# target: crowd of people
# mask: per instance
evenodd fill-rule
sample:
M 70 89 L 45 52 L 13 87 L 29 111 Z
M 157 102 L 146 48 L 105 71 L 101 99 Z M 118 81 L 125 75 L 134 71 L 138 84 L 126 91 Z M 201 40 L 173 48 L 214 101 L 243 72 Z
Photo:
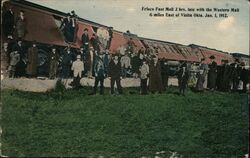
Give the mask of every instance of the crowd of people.
M 98 84 L 100 84 L 100 94 L 104 94 L 104 78 L 110 78 L 111 95 L 115 93 L 114 85 L 116 84 L 118 93 L 122 95 L 122 90 L 121 79 L 129 77 L 140 78 L 141 83 L 140 94 L 148 94 L 148 92 L 157 93 L 162 93 L 168 87 L 169 73 L 171 67 L 166 59 L 158 59 L 158 52 L 157 47 L 153 48 L 149 47 L 141 47 L 138 51 L 131 37 L 126 45 L 121 45 L 114 54 L 109 52 L 112 38 L 112 28 L 110 27 L 108 33 L 109 40 L 104 44 L 94 32 L 91 38 L 89 36 L 89 30 L 85 28 L 81 38 L 81 45 L 80 49 L 70 48 L 70 46 L 66 47 L 62 50 L 57 47 L 52 46 L 47 56 L 47 77 L 50 79 L 58 78 L 63 79 L 73 78 L 72 86 L 77 89 L 81 87 L 80 81 L 82 77 L 86 77 L 95 79 L 93 94 L 97 93 Z M 241 80 L 243 84 L 243 91 L 246 91 L 246 87 L 249 82 L 249 69 L 246 69 L 244 65 L 238 61 L 229 64 L 229 61 L 223 60 L 223 65 L 217 65 L 215 61 L 215 57 L 211 56 L 211 64 L 205 64 L 204 59 L 199 63 L 189 63 L 182 61 L 175 73 L 178 79 L 179 93 L 185 96 L 185 91 L 192 80 L 192 89 L 197 92 L 201 92 L 206 89 L 224 91 L 237 91 Z M 37 44 L 35 41 L 27 47 L 23 45 L 23 39 L 26 32 L 26 20 L 24 16 L 24 12 L 20 11 L 18 18 L 14 22 L 14 16 L 11 8 L 5 12 L 3 22 L 4 35 L 9 39 L 13 40 L 13 33 L 15 29 L 17 33 L 17 41 L 10 43 L 4 42 L 1 52 L 1 68 L 10 78 L 19 77 L 37 77 L 38 73 L 39 60 Z M 74 42 L 76 37 L 77 24 L 77 16 L 73 10 L 62 21 L 60 28 L 64 35 L 66 42 Z M 100 29 L 99 34 L 103 31 Z

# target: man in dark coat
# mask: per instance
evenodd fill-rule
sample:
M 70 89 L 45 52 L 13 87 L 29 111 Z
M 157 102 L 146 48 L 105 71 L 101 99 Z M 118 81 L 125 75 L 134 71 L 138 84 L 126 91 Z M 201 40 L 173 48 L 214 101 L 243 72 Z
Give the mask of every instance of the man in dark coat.
M 31 46 L 28 50 L 28 56 L 27 67 L 26 69 L 28 77 L 35 77 L 37 74 L 38 57 L 38 48 L 36 47 L 36 43 L 33 43 L 32 48 Z
M 71 67 L 73 60 L 73 56 L 71 51 L 70 48 L 67 48 L 63 55 L 62 62 L 62 78 L 69 78 L 70 76 L 71 71 Z
M 165 59 L 161 61 L 161 71 L 162 69 L 161 73 L 162 79 L 163 90 L 167 90 L 166 89 L 168 86 L 169 70 L 169 66 L 166 60 Z
M 82 46 L 85 52 L 86 54 L 89 48 L 89 41 L 88 30 L 86 27 L 84 30 L 84 33 L 83 33 L 81 38 Z
M 100 81 L 100 95 L 103 95 L 104 93 L 104 81 L 106 74 L 104 69 L 103 54 L 99 54 L 101 55 L 97 56 L 96 63 L 94 67 L 95 71 L 95 80 L 93 92 L 92 94 L 96 94 L 97 90 L 97 87 Z
M 63 19 L 61 24 L 60 28 L 62 31 L 64 35 L 66 43 L 67 42 L 72 42 L 72 35 L 73 37 L 71 30 L 72 26 L 72 22 L 70 17 L 70 13 L 68 13 L 66 18 Z
M 106 49 L 103 60 L 104 64 L 104 69 L 105 73 L 107 73 L 109 69 L 108 65 L 109 67 L 110 58 L 109 51 L 110 50 Z
M 162 80 L 161 73 L 161 69 L 160 62 L 159 62 L 157 57 L 155 57 L 157 56 L 153 57 L 153 63 L 152 61 L 149 67 L 149 91 L 153 93 L 157 92 L 161 93 L 163 90 Z
M 214 60 L 215 58 L 216 57 L 212 56 L 210 58 L 212 62 L 210 63 L 212 64 L 209 64 L 208 80 L 208 88 L 211 90 L 215 90 L 216 86 L 217 70 L 217 64 Z
M 114 84 L 116 83 L 119 95 L 120 94 L 122 94 L 121 79 L 122 79 L 121 75 L 122 77 L 122 73 L 121 64 L 119 60 L 118 61 L 118 56 L 115 56 L 114 59 L 111 60 L 109 64 L 109 74 L 108 72 L 111 82 L 111 94 L 114 94 Z
M 131 57 L 131 63 L 132 69 L 133 77 L 137 78 L 138 77 L 139 69 L 141 65 L 140 64 L 141 62 L 139 57 L 138 54 L 134 53 L 133 53 Z
M 241 72 L 241 68 L 238 63 L 234 63 L 232 66 L 231 78 L 232 80 L 233 85 L 233 89 L 231 90 L 236 91 L 238 90 L 238 89 L 240 77 Z
M 228 62 L 228 60 L 225 60 L 225 64 L 223 76 L 222 83 L 222 91 L 228 92 L 229 91 L 231 86 L 230 87 L 231 75 L 232 69 Z
M 179 90 L 179 94 L 185 96 L 185 90 L 187 87 L 187 83 L 189 78 L 189 74 L 186 62 L 185 62 L 180 66 L 180 70 L 179 68 L 177 75 L 178 81 Z
M 17 42 L 18 43 L 14 45 L 12 51 L 17 51 L 20 56 L 20 60 L 19 61 L 16 65 L 16 70 L 15 77 L 21 77 L 25 76 L 26 72 L 25 70 L 26 66 L 25 56 L 25 52 L 24 47 L 22 43 L 22 40 L 19 39 Z
M 98 38 L 95 33 L 94 33 L 91 38 L 90 40 L 92 47 L 93 45 L 94 51 L 95 53 L 96 51 L 99 55 L 100 49 L 100 42 Z
M 12 8 L 10 8 L 4 13 L 3 18 L 3 32 L 5 36 L 11 39 L 13 39 L 14 23 L 15 23 L 14 14 L 12 10 Z
M 49 67 L 48 65 L 49 69 L 49 79 L 55 79 L 57 75 L 57 70 L 58 66 L 59 56 L 56 50 L 56 48 L 52 48 L 52 50 L 49 54 L 48 59 Z
M 20 39 L 24 38 L 27 32 L 27 27 L 26 29 L 27 25 L 26 18 L 24 16 L 24 11 L 21 10 L 18 17 L 17 16 L 16 25 L 16 29 L 18 38 L 22 38 Z
M 223 77 L 226 65 L 225 60 L 221 60 L 221 61 L 223 64 L 222 65 L 218 65 L 217 68 L 217 77 L 216 82 L 217 90 L 221 91 L 223 88 L 222 89 L 223 85 Z

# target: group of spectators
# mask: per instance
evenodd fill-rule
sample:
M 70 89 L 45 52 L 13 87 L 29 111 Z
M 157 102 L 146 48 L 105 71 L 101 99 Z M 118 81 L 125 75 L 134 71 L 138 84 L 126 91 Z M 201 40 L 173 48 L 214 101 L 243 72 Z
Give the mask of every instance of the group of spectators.
M 111 93 L 115 94 L 114 87 L 116 82 L 118 93 L 122 93 L 121 79 L 128 77 L 141 78 L 141 94 L 147 94 L 148 90 L 153 93 L 158 92 L 160 93 L 168 87 L 168 82 L 170 66 L 166 59 L 158 60 L 158 55 L 157 48 L 143 47 L 137 50 L 131 37 L 126 45 L 121 45 L 113 55 L 109 52 L 112 38 L 112 26 L 107 32 L 109 39 L 106 44 L 103 44 L 104 38 L 101 41 L 95 32 L 90 39 L 89 34 L 89 30 L 85 28 L 81 38 L 81 45 L 80 49 L 74 49 L 69 46 L 62 50 L 52 46 L 48 52 L 47 57 L 47 75 L 49 79 L 54 79 L 58 77 L 64 79 L 73 78 L 72 86 L 77 89 L 80 87 L 80 79 L 85 76 L 89 78 L 95 78 L 95 83 L 92 94 L 96 94 L 98 85 L 100 82 L 100 94 L 104 93 L 104 88 L 103 83 L 105 78 L 110 77 Z M 223 65 L 218 66 L 214 60 L 215 56 L 211 56 L 211 64 L 208 65 L 203 62 L 191 65 L 185 62 L 181 63 L 175 74 L 178 78 L 179 92 L 184 96 L 187 85 L 192 81 L 194 90 L 201 92 L 206 88 L 211 90 L 228 91 L 237 91 L 241 80 L 243 84 L 243 91 L 246 91 L 246 86 L 249 81 L 249 69 L 246 69 L 244 65 L 240 64 L 239 61 L 229 64 L 227 60 L 223 60 Z M 20 11 L 19 15 L 15 21 L 12 9 L 11 7 L 4 13 L 3 20 L 3 30 L 4 34 L 9 40 L 13 40 L 14 31 L 17 35 L 17 42 L 8 43 L 4 43 L 1 52 L 1 70 L 7 73 L 9 77 L 36 77 L 38 74 L 37 69 L 40 64 L 37 45 L 35 41 L 27 47 L 23 45 L 22 40 L 27 32 L 26 27 L 26 19 L 24 15 L 24 11 Z M 72 12 L 67 14 L 67 17 L 63 19 L 60 28 L 64 35 L 66 43 L 74 42 L 76 38 L 77 26 L 77 16 L 73 10 Z M 99 29 L 99 35 L 103 31 Z
M 246 92 L 247 88 L 247 84 L 249 83 L 250 77 L 249 79 L 250 73 L 249 68 L 246 67 L 244 63 L 240 63 L 238 59 L 236 59 L 233 63 L 229 63 L 229 61 L 227 60 L 222 60 L 223 65 L 218 65 L 215 61 L 215 57 L 211 55 L 210 60 L 211 60 L 210 64 L 204 64 L 204 59 L 202 59 L 201 63 L 194 64 L 190 65 L 184 63 L 182 67 L 187 70 L 184 78 L 186 78 L 186 85 L 190 85 L 194 91 L 198 92 L 202 92 L 206 89 L 208 89 L 212 91 L 217 90 L 217 91 L 230 92 L 235 92 L 239 90 L 239 87 L 242 87 L 241 91 Z M 189 82 L 190 84 L 187 83 Z

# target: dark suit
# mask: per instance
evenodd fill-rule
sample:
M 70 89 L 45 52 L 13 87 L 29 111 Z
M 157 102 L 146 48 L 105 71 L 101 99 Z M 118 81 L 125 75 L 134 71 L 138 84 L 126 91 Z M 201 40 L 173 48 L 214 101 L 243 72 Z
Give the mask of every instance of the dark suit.
M 89 38 L 88 34 L 86 34 L 84 33 L 81 38 L 82 44 L 82 46 L 86 54 L 86 51 L 88 51 L 89 45 Z
M 111 94 L 114 94 L 114 87 L 115 81 L 117 86 L 118 91 L 121 95 L 122 91 L 122 89 L 120 81 L 122 80 L 120 78 L 122 74 L 121 70 L 122 72 L 121 68 L 121 64 L 119 61 L 116 65 L 114 61 L 115 60 L 111 60 L 111 62 L 109 64 L 109 75 L 111 78 Z
M 11 11 L 9 10 L 5 12 L 3 16 L 3 31 L 5 36 L 12 35 L 14 30 L 14 22 L 15 24 L 14 13 Z
M 216 84 L 217 72 L 217 63 L 213 61 L 209 66 L 208 79 L 208 85 L 207 87 L 211 89 L 215 89 L 216 88 Z

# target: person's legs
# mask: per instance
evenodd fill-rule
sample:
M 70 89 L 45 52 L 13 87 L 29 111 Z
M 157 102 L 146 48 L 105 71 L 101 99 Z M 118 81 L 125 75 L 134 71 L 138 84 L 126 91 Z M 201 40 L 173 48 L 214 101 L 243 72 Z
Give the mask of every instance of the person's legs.
M 111 78 L 111 82 L 110 80 L 111 86 L 111 94 L 114 94 L 114 85 L 115 81 L 114 78 Z
M 101 78 L 100 81 L 100 94 L 103 95 L 104 93 L 104 78 Z
M 93 93 L 96 94 L 97 90 L 97 87 L 99 82 L 99 78 L 97 77 L 95 77 L 95 80 Z
M 147 94 L 147 79 L 143 79 L 142 82 L 142 94 Z
M 122 93 L 121 81 L 118 77 L 115 81 L 116 81 L 116 83 L 119 94 L 123 94 Z

